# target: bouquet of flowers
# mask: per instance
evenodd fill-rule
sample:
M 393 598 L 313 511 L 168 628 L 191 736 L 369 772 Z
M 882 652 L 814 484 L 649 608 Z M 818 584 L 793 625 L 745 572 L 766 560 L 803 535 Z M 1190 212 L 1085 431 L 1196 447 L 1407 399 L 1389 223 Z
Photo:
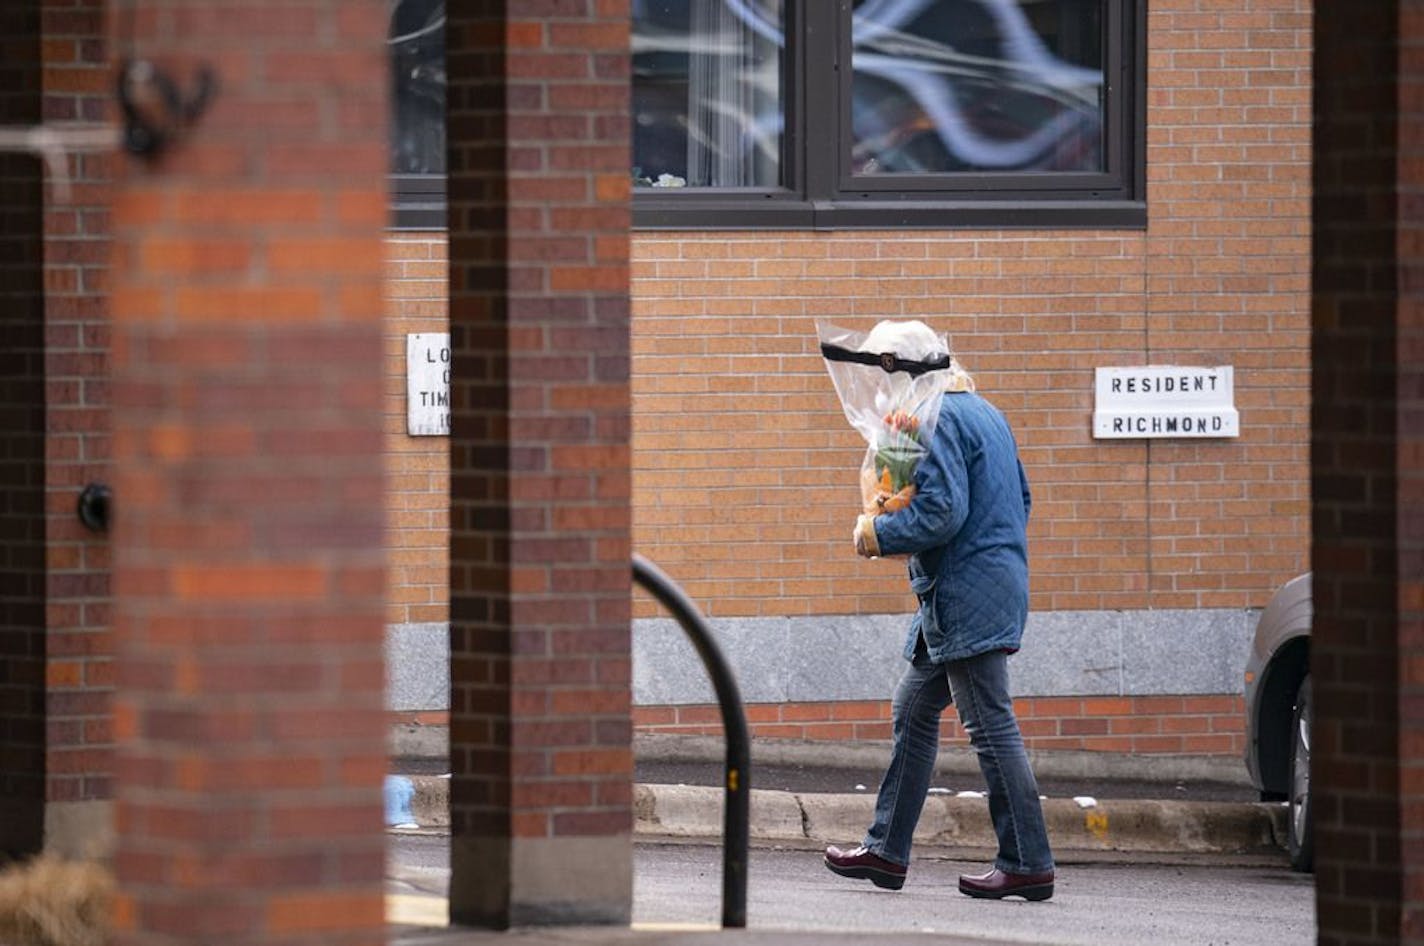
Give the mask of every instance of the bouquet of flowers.
M 945 372 L 951 364 L 947 339 L 919 321 L 881 321 L 867 334 L 823 323 L 817 325 L 822 354 L 849 423 L 866 439 L 867 449 L 861 471 L 863 509 L 868 516 L 896 512 L 908 506 L 915 494 L 914 474 L 932 436 L 944 390 Z
M 913 483 L 914 471 L 925 448 L 919 438 L 921 425 L 919 417 L 902 409 L 896 409 L 881 419 L 887 430 L 872 459 L 863 464 L 863 475 L 874 476 L 873 490 L 863 489 L 866 497 L 866 512 L 874 514 L 880 512 L 894 512 L 904 508 L 916 492 Z

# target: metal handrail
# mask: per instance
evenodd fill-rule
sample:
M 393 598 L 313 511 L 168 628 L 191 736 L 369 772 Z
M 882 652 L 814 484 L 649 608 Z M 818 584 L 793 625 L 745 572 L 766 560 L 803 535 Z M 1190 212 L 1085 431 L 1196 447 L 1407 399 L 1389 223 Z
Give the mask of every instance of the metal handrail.
M 746 896 L 749 824 L 749 734 L 738 686 L 729 666 L 712 636 L 706 620 L 681 587 L 644 556 L 634 553 L 632 559 L 633 579 L 657 599 L 676 619 L 690 638 L 710 676 L 720 706 L 726 742 L 722 927 L 743 929 L 746 925 Z

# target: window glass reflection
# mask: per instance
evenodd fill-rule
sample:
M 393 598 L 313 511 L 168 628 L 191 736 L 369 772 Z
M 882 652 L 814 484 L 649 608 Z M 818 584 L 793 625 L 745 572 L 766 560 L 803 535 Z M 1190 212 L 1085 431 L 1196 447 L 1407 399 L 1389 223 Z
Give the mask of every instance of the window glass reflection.
M 391 171 L 398 174 L 443 174 L 446 169 L 445 140 L 445 0 L 393 0 L 388 41 L 392 69 L 393 89 L 391 132 Z
M 633 179 L 637 187 L 771 187 L 781 183 L 781 146 L 784 121 L 782 70 L 784 39 L 781 0 L 632 0 Z
M 854 4 L 851 169 L 857 174 L 1023 171 L 1104 171 L 1104 80 L 1102 37 L 1104 0 L 859 0 Z

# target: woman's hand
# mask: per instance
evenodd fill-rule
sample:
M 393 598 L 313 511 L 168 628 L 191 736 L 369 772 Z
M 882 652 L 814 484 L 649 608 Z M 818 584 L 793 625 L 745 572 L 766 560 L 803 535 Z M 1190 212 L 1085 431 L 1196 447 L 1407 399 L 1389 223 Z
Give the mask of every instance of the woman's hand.
M 879 550 L 878 539 L 876 535 L 873 516 L 863 514 L 858 517 L 853 533 L 853 537 L 856 553 L 864 558 L 875 558 L 879 556 Z

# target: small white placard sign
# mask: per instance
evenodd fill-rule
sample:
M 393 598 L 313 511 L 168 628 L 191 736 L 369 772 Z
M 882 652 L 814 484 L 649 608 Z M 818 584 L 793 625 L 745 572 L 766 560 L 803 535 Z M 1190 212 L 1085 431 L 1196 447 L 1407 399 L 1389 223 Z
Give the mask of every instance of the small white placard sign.
M 417 333 L 407 335 L 407 429 L 410 436 L 450 435 L 450 337 L 448 333 Z
M 1239 436 L 1239 416 L 1234 404 L 1233 368 L 1229 366 L 1208 367 L 1145 366 L 1141 367 L 1100 367 L 1096 369 L 1096 395 L 1092 434 L 1098 439 L 1159 438 L 1229 438 Z

